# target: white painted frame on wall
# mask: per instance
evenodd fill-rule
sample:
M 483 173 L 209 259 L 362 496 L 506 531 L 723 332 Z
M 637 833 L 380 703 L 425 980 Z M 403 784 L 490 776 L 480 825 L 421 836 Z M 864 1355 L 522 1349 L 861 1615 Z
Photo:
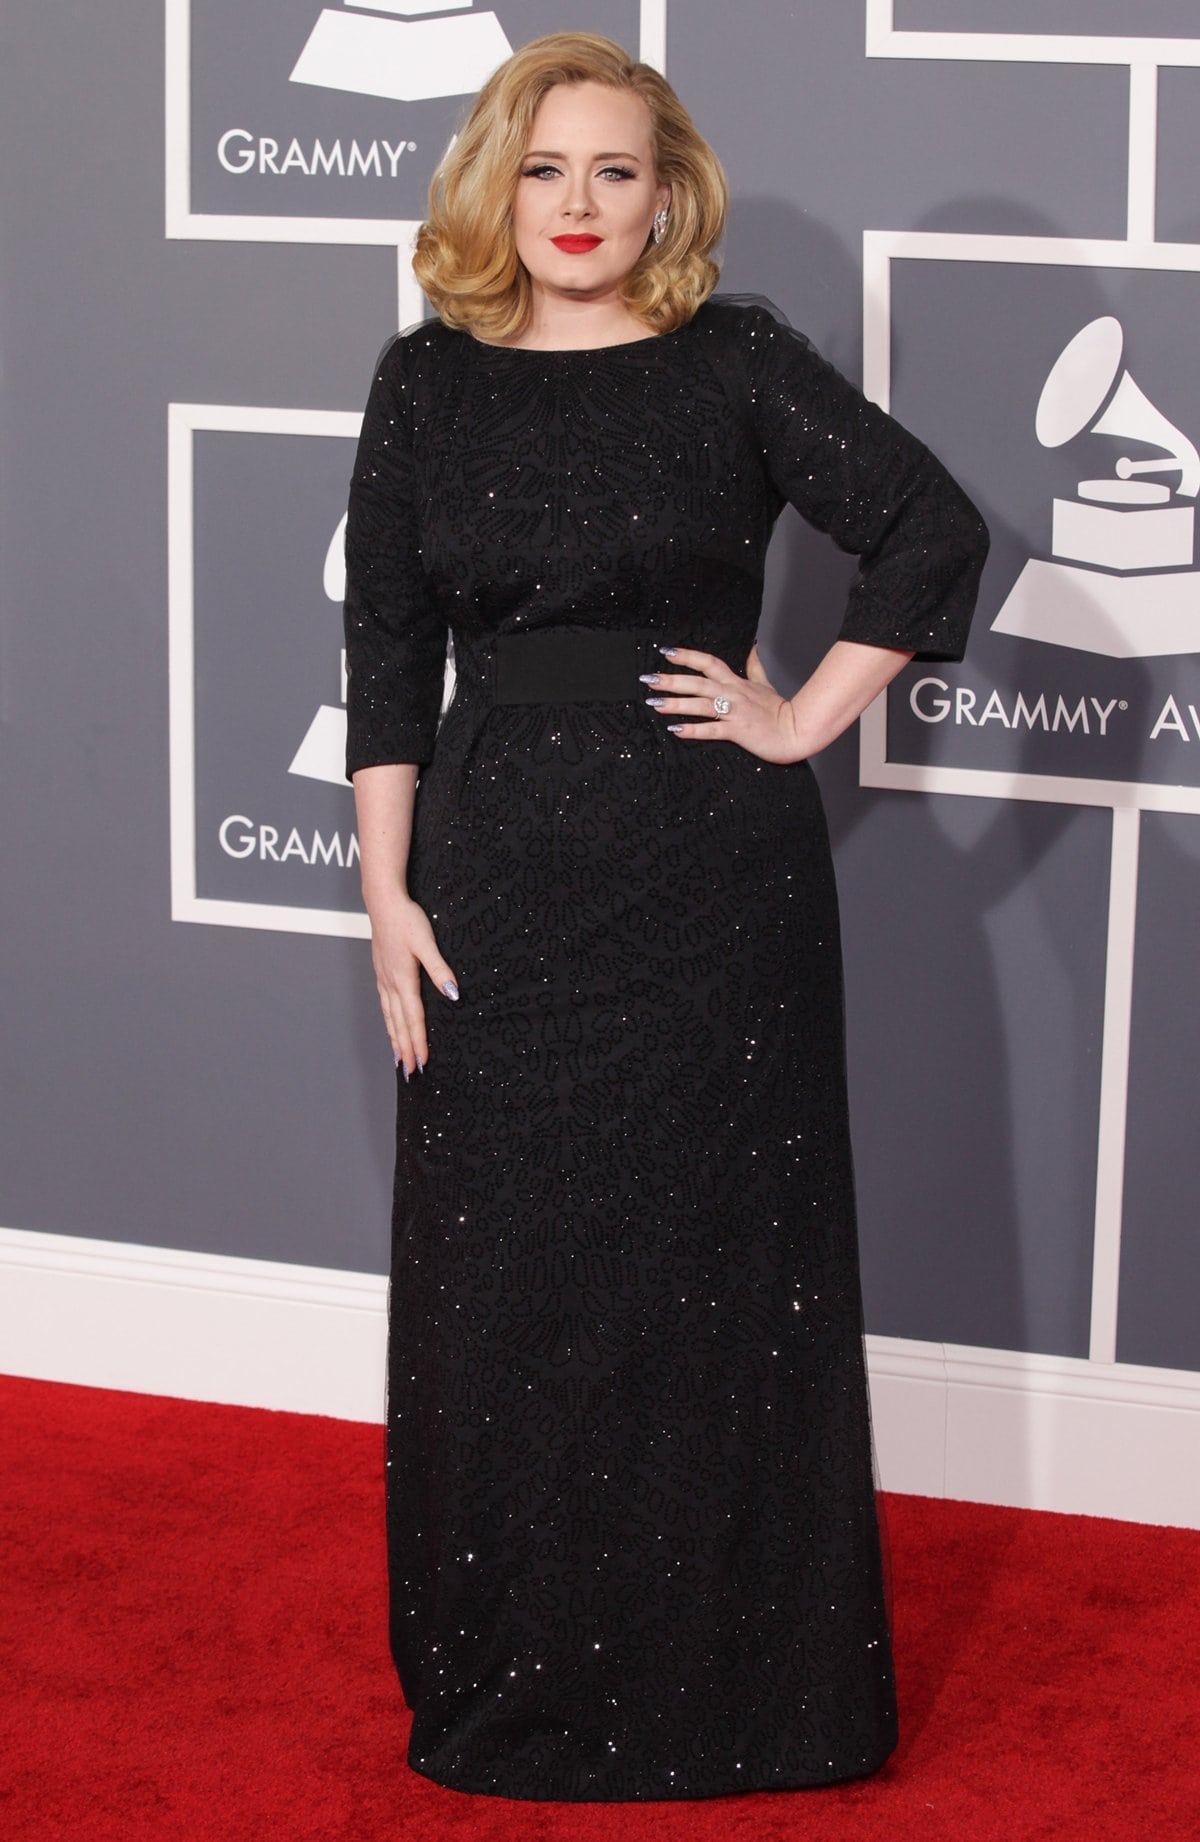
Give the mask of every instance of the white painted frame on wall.
M 362 413 L 185 403 L 168 405 L 168 559 L 170 843 L 172 920 L 369 939 L 371 926 L 365 912 L 255 903 L 200 896 L 197 891 L 196 832 L 194 437 L 197 431 L 358 439 Z
M 397 252 L 397 277 L 400 307 L 398 323 L 401 327 L 419 321 L 424 315 L 424 300 L 411 271 L 411 249 L 420 220 L 358 217 L 243 215 L 193 212 L 191 202 L 191 0 L 165 0 L 165 234 L 169 239 L 295 243 L 394 247 Z M 665 67 L 667 0 L 639 0 L 639 57 L 661 70 Z
M 943 232 L 867 230 L 863 234 L 863 387 L 866 394 L 886 410 L 891 404 L 891 268 L 896 261 L 960 262 L 1193 272 L 1200 274 L 1200 245 Z M 888 758 L 886 693 L 873 702 L 860 720 L 860 779 L 862 785 L 899 790 L 1075 804 L 1141 811 L 1200 812 L 1200 787 L 896 762 Z
M 895 0 L 866 0 L 866 53 L 869 57 L 949 60 L 1090 63 L 1194 67 L 1200 64 L 1200 37 L 1029 32 L 934 31 L 894 26 Z

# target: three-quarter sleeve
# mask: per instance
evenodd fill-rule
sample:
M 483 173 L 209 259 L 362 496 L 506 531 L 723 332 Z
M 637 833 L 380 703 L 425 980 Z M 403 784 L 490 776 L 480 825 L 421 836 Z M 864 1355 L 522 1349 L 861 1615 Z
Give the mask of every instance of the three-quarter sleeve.
M 859 560 L 838 638 L 908 651 L 923 660 L 958 660 L 963 654 L 989 544 L 988 530 L 976 506 L 926 445 L 847 380 L 806 338 L 761 306 L 741 309 L 739 332 L 751 384 L 754 423 L 766 469 L 778 491 L 810 523 Z
M 350 487 L 345 544 L 346 578 L 344 624 L 347 670 L 347 779 L 362 767 L 398 763 L 427 763 L 432 756 L 443 692 L 448 622 L 437 610 L 425 580 L 420 540 L 419 499 L 414 461 L 410 387 L 406 376 L 404 339 L 397 335 L 384 349 L 377 364 L 367 402 Z

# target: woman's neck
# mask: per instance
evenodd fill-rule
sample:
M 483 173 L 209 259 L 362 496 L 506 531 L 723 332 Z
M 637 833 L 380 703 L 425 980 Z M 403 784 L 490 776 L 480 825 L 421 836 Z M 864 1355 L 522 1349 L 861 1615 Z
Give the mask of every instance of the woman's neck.
M 593 301 L 554 297 L 535 291 L 529 320 L 518 336 L 504 343 L 532 349 L 585 349 L 627 343 L 653 336 L 652 329 L 632 314 L 618 296 Z

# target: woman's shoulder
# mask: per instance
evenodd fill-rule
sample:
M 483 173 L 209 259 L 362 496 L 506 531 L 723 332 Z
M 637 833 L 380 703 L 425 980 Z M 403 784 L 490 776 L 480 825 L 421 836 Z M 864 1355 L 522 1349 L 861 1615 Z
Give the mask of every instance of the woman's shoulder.
M 769 361 L 774 354 L 791 358 L 801 354 L 815 354 L 816 349 L 807 335 L 791 324 L 786 315 L 773 301 L 760 294 L 722 292 L 711 295 L 694 317 L 693 325 L 719 346 L 738 353 L 748 362 Z
M 431 363 L 436 364 L 440 357 L 459 348 L 469 336 L 447 326 L 438 317 L 414 323 L 389 335 L 379 353 L 375 366 L 375 373 L 389 379 L 401 382 L 417 374 Z
M 695 324 L 734 337 L 749 337 L 766 330 L 788 331 L 803 339 L 792 326 L 783 310 L 767 297 L 756 293 L 739 293 L 720 291 L 710 295 L 695 315 Z
M 429 350 L 435 352 L 452 348 L 469 339 L 470 335 L 462 330 L 450 327 L 436 316 L 413 323 L 396 336 L 412 355 Z

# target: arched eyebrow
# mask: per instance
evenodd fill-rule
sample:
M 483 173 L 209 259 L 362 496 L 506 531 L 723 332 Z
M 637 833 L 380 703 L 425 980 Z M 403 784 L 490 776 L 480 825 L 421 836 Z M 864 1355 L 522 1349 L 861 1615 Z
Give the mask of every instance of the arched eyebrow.
M 597 161 L 604 160 L 621 159 L 640 164 L 640 157 L 628 152 L 615 151 L 598 153 L 592 157 Z M 565 160 L 567 156 L 563 153 L 551 150 L 532 149 L 527 151 L 526 158 L 534 157 L 561 160 Z

